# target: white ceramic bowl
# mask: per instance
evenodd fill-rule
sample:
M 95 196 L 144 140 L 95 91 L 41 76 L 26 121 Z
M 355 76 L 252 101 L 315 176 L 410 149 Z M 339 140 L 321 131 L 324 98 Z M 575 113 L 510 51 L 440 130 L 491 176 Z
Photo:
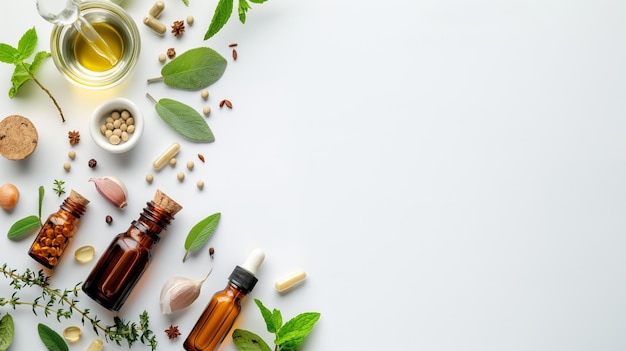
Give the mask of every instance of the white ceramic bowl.
M 140 141 L 144 127 L 144 119 L 142 114 L 138 107 L 130 100 L 123 98 L 115 98 L 105 102 L 100 105 L 93 111 L 89 124 L 90 135 L 96 144 L 103 149 L 112 153 L 123 153 L 133 148 Z M 101 133 L 101 126 L 104 124 L 107 117 L 111 116 L 112 112 L 116 111 L 121 112 L 125 110 L 129 111 L 134 120 L 135 129 L 133 133 L 129 135 L 129 140 L 120 142 L 118 145 L 111 144 L 106 136 Z

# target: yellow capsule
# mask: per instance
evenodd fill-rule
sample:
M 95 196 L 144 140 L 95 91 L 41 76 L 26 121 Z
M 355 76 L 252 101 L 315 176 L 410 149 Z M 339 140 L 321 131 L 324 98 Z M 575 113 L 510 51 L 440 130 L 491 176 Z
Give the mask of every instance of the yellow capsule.
M 91 261 L 94 257 L 95 255 L 95 250 L 93 246 L 82 246 L 75 251 L 74 256 L 76 260 L 80 263 L 87 263 Z
M 89 346 L 86 351 L 98 351 L 102 350 L 104 343 L 102 339 L 98 338 L 95 338 Z
M 162 168 L 171 159 L 177 154 L 180 149 L 180 145 L 177 143 L 173 143 L 170 147 L 163 152 L 153 163 L 153 167 L 158 170 Z
M 81 335 L 81 330 L 79 327 L 75 326 L 70 326 L 66 328 L 65 328 L 63 332 L 63 337 L 70 343 L 74 343 L 78 341 L 80 339 Z
M 299 271 L 280 279 L 275 282 L 275 287 L 278 292 L 285 292 L 304 280 L 306 277 L 306 272 L 302 271 Z

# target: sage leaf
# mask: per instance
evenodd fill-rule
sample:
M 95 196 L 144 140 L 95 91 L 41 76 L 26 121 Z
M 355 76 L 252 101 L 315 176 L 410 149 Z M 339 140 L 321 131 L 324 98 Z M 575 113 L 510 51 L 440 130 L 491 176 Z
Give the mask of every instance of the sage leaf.
M 38 326 L 38 332 L 41 339 L 44 344 L 49 351 L 68 351 L 68 347 L 66 343 L 63 339 L 58 333 L 47 326 L 43 324 L 39 323 Z
M 0 351 L 7 351 L 9 347 L 12 343 L 14 336 L 14 322 L 12 316 L 9 314 L 7 314 L 0 319 Z
M 196 251 L 202 247 L 215 231 L 219 222 L 222 214 L 218 212 L 211 215 L 205 218 L 199 222 L 191 229 L 186 238 L 184 246 L 186 252 L 183 258 L 183 263 L 186 259 L 187 255 L 191 252 Z
M 189 106 L 175 100 L 163 98 L 156 103 L 155 108 L 159 116 L 173 129 L 186 139 L 193 142 L 204 143 L 214 142 L 215 138 L 205 119 L 194 109 Z
M 14 223 L 10 228 L 7 235 L 10 240 L 16 240 L 20 238 L 25 234 L 36 228 L 37 228 L 41 225 L 39 217 L 35 216 L 36 215 L 32 215 L 23 218 Z
M 233 6 L 233 0 L 219 0 L 207 32 L 205 33 L 204 40 L 208 39 L 215 35 L 227 22 L 232 14 Z
M 290 320 L 281 327 L 276 334 L 275 344 L 285 348 L 294 349 L 303 342 L 305 338 L 310 332 L 314 325 L 320 319 L 320 313 L 314 312 L 306 312 L 301 314 L 300 314 Z
M 168 63 L 162 68 L 161 73 L 165 84 L 171 87 L 187 90 L 197 90 L 205 88 L 219 80 L 225 71 L 227 64 L 226 59 L 212 49 L 207 47 L 198 47 L 187 51 L 178 56 Z
M 276 309 L 272 311 L 265 307 L 259 299 L 254 299 L 254 301 L 259 308 L 264 319 L 267 327 L 268 332 L 272 333 L 276 333 L 280 329 L 282 325 L 282 316 L 280 311 Z
M 255 334 L 249 331 L 240 329 L 235 329 L 232 334 L 233 341 L 238 351 L 271 351 L 270 347 L 267 344 L 262 338 Z
M 43 225 L 43 223 L 41 221 L 42 211 L 42 207 L 44 195 L 45 193 L 44 187 L 43 185 L 39 187 L 38 192 L 38 217 L 41 225 Z

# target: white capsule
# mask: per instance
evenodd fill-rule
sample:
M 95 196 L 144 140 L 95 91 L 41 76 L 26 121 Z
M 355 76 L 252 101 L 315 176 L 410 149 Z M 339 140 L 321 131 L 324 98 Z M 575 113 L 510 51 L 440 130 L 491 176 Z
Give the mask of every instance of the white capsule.
M 177 143 L 173 143 L 170 147 L 163 152 L 153 163 L 154 170 L 155 169 L 160 169 L 171 159 L 177 154 L 180 149 L 180 145 Z
M 290 275 L 277 280 L 275 283 L 275 287 L 278 292 L 284 292 L 292 288 L 301 282 L 306 278 L 306 272 L 301 270 Z

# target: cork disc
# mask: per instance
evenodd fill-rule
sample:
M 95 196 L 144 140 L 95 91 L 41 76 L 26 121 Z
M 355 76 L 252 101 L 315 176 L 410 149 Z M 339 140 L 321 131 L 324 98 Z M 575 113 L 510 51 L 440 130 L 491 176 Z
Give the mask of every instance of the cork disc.
M 32 122 L 27 118 L 19 115 L 11 115 L 0 121 L 0 154 L 10 160 L 20 160 L 24 159 L 33 153 L 38 143 L 38 134 L 36 129 Z

